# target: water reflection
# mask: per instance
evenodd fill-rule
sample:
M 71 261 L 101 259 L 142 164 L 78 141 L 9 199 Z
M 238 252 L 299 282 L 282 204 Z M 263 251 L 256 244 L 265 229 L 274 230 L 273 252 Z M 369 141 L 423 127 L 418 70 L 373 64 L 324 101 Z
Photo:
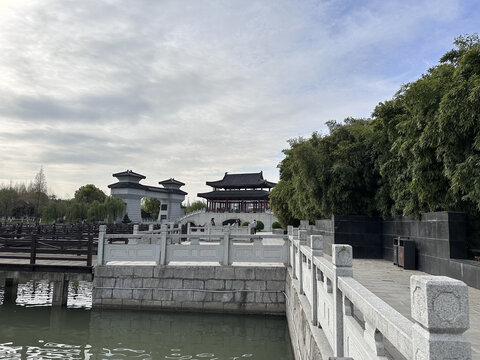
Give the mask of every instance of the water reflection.
M 133 311 L 97 311 L 79 307 L 91 304 L 91 284 L 87 283 L 72 284 L 69 294 L 68 309 L 42 306 L 51 302 L 52 288 L 47 282 L 18 284 L 17 304 L 5 302 L 0 308 L 0 359 L 7 359 L 198 359 L 293 359 L 285 318 L 251 316 Z
M 16 296 L 10 295 L 16 299 L 16 304 L 20 306 L 32 307 L 43 306 L 49 306 L 52 304 L 53 288 L 53 283 L 46 280 L 34 281 L 36 280 L 28 280 L 30 281 L 19 282 L 17 286 Z M 85 281 L 69 281 L 67 308 L 79 308 L 90 309 L 92 306 L 92 283 Z M 0 304 L 3 304 L 5 295 L 5 287 L 0 283 Z M 7 290 L 14 291 L 14 288 L 11 288 Z

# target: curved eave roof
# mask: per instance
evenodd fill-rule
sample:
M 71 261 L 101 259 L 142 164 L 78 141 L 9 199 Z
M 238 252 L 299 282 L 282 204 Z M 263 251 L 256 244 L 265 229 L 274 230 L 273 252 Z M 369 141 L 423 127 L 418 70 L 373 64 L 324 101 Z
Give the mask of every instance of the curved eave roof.
M 148 186 L 137 183 L 131 182 L 119 182 L 112 184 L 108 185 L 109 188 L 114 189 L 126 188 L 137 189 L 155 192 L 164 193 L 171 193 L 176 194 L 187 195 L 187 193 L 179 189 L 169 188 L 163 188 L 151 186 Z
M 207 181 L 206 184 L 212 187 L 217 188 L 233 189 L 250 188 L 273 188 L 276 184 L 268 181 L 263 178 L 263 172 L 257 173 L 230 174 L 225 173 L 223 180 L 213 181 Z
M 234 190 L 230 191 L 213 191 L 205 193 L 198 193 L 197 196 L 210 200 L 268 200 L 269 196 L 269 192 L 264 190 Z
M 159 182 L 159 184 L 164 185 L 171 184 L 183 186 L 186 184 L 184 183 L 179 181 L 172 178 L 170 179 L 164 180 Z
M 130 170 L 126 170 L 128 171 L 125 171 L 113 174 L 112 176 L 114 177 L 125 176 L 129 176 L 136 177 L 142 179 L 146 179 L 146 177 L 140 174 L 134 172 Z

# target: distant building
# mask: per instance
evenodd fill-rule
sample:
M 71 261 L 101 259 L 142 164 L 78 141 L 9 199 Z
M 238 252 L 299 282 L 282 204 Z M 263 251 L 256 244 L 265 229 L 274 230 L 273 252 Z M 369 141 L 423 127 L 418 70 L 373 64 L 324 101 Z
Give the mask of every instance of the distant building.
M 174 220 L 184 215 L 184 208 L 181 206 L 187 193 L 179 189 L 185 184 L 172 178 L 159 182 L 163 187 L 157 187 L 140 184 L 140 181 L 146 178 L 146 177 L 131 170 L 128 170 L 111 175 L 118 179 L 118 182 L 107 186 L 111 189 L 111 195 L 122 199 L 126 204 L 126 212 L 131 221 L 137 222 L 141 222 L 141 199 L 145 197 L 160 199 L 160 208 L 158 220 Z
M 212 181 L 207 181 L 206 184 L 212 187 L 214 190 L 206 193 L 198 193 L 197 196 L 207 200 L 206 212 L 264 212 L 269 209 L 269 197 L 270 191 L 276 184 L 268 181 L 263 178 L 263 172 L 255 173 L 225 174 L 222 180 Z

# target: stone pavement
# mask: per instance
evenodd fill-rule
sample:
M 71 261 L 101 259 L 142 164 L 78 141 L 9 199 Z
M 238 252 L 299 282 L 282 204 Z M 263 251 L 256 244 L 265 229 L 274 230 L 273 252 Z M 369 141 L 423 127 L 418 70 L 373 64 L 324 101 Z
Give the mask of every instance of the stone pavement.
M 410 307 L 410 276 L 415 275 L 430 275 L 421 271 L 405 270 L 399 267 L 395 266 L 392 262 L 384 260 L 360 259 L 354 259 L 353 264 L 353 270 L 354 278 L 368 289 L 403 315 L 411 320 Z M 480 360 L 480 290 L 475 288 L 469 287 L 470 329 L 465 334 L 466 338 L 470 341 L 472 348 L 472 359 Z

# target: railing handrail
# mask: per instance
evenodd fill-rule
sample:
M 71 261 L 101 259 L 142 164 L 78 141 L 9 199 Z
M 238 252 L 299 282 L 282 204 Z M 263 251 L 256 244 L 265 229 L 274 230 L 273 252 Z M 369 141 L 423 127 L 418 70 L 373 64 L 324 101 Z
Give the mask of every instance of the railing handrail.
M 349 277 L 338 277 L 338 287 L 342 292 L 360 311 L 364 317 L 380 331 L 384 337 L 388 339 L 392 345 L 396 348 L 403 354 L 412 354 L 412 327 L 414 323 L 405 317 L 384 301 L 370 291 L 353 278 Z
M 311 307 L 310 315 L 312 324 L 321 326 L 335 356 L 351 356 L 350 350 L 356 352 L 355 359 L 374 359 L 386 355 L 389 346 L 393 346 L 406 359 L 415 359 L 420 353 L 425 359 L 444 358 L 470 358 L 470 345 L 463 335 L 468 326 L 468 289 L 463 282 L 445 277 L 427 276 L 412 276 L 410 282 L 412 320 L 401 314 L 353 278 L 352 257 L 352 247 L 348 245 L 332 244 L 332 261 L 323 258 L 323 235 L 307 235 L 309 231 L 288 227 L 289 261 L 293 283 L 297 284 L 300 296 L 304 296 Z M 454 320 L 444 321 L 444 307 L 455 306 L 456 316 Z

